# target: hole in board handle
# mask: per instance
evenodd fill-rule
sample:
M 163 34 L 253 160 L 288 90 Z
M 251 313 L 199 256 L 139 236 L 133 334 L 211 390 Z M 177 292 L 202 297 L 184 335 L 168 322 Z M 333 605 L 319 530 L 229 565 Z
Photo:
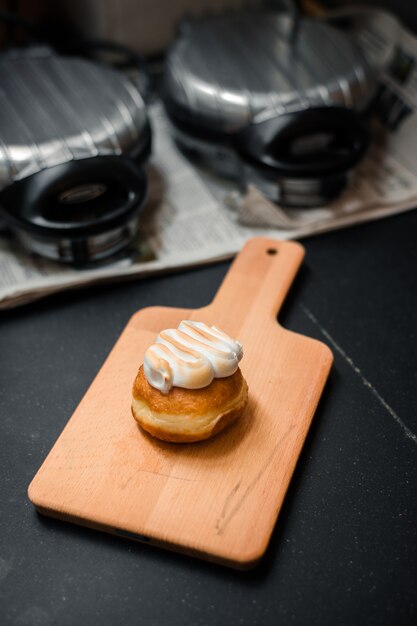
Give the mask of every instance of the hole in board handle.
M 274 255 L 278 254 L 278 249 L 274 248 L 268 248 L 266 252 L 267 252 L 268 255 Z

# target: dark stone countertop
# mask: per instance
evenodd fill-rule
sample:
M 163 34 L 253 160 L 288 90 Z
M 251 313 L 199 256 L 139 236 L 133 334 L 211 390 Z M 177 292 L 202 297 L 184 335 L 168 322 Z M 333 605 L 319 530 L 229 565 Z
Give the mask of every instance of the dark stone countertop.
M 0 623 L 6 626 L 147 624 L 238 625 L 409 625 L 417 623 L 417 379 L 416 339 L 417 279 L 417 211 L 305 240 L 306 259 L 279 319 L 285 326 L 327 342 L 336 354 L 334 366 L 298 464 L 266 555 L 257 569 L 243 573 L 37 515 L 26 495 L 28 485 L 128 320 L 137 309 L 153 304 L 195 308 L 210 302 L 229 266 L 228 262 L 171 275 L 65 293 L 0 315 L 0 416 L 1 468 Z

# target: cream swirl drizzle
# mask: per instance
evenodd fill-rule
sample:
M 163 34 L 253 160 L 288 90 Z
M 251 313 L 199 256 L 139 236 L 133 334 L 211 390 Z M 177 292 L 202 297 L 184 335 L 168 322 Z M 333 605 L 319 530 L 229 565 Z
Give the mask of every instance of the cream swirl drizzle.
M 149 383 L 154 387 L 164 393 L 168 393 L 172 386 L 176 386 L 188 389 L 198 389 L 208 386 L 214 378 L 221 378 L 231 376 L 238 368 L 238 364 L 244 354 L 241 344 L 214 326 L 210 327 L 202 322 L 182 321 L 177 329 L 168 329 L 161 332 L 154 343 L 147 349 L 144 359 L 144 373 Z

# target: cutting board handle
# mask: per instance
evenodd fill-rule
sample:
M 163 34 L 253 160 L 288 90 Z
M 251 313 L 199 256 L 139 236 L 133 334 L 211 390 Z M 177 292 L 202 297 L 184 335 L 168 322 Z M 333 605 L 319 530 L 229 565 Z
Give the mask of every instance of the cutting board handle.
M 211 313 L 223 318 L 227 315 L 235 320 L 244 318 L 249 310 L 256 311 L 259 318 L 264 320 L 269 319 L 275 322 L 277 314 L 293 281 L 304 256 L 304 248 L 297 242 L 281 241 L 265 238 L 253 238 L 247 242 L 234 261 L 209 308 Z

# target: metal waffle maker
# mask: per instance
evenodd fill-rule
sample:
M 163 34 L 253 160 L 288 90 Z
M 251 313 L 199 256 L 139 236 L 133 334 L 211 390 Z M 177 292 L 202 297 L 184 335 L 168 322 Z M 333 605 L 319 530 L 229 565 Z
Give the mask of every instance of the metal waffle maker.
M 52 259 L 79 265 L 100 261 L 116 254 L 130 242 L 137 231 L 140 212 L 146 198 L 147 180 L 143 167 L 151 149 L 151 132 L 143 99 L 131 81 L 122 73 L 96 63 L 75 57 L 63 57 L 43 48 L 5 53 L 0 57 L 0 190 L 0 213 L 3 220 L 28 250 Z
M 323 204 L 334 198 L 342 191 L 353 168 L 359 163 L 369 143 L 368 127 L 361 115 L 372 95 L 376 78 L 361 51 L 346 33 L 320 20 L 294 18 L 287 12 L 266 12 L 213 16 L 184 23 L 179 36 L 168 55 L 163 86 L 163 98 L 176 140 L 185 153 L 200 161 L 220 175 L 235 178 L 245 184 L 253 183 L 270 199 L 288 207 L 311 207 Z

